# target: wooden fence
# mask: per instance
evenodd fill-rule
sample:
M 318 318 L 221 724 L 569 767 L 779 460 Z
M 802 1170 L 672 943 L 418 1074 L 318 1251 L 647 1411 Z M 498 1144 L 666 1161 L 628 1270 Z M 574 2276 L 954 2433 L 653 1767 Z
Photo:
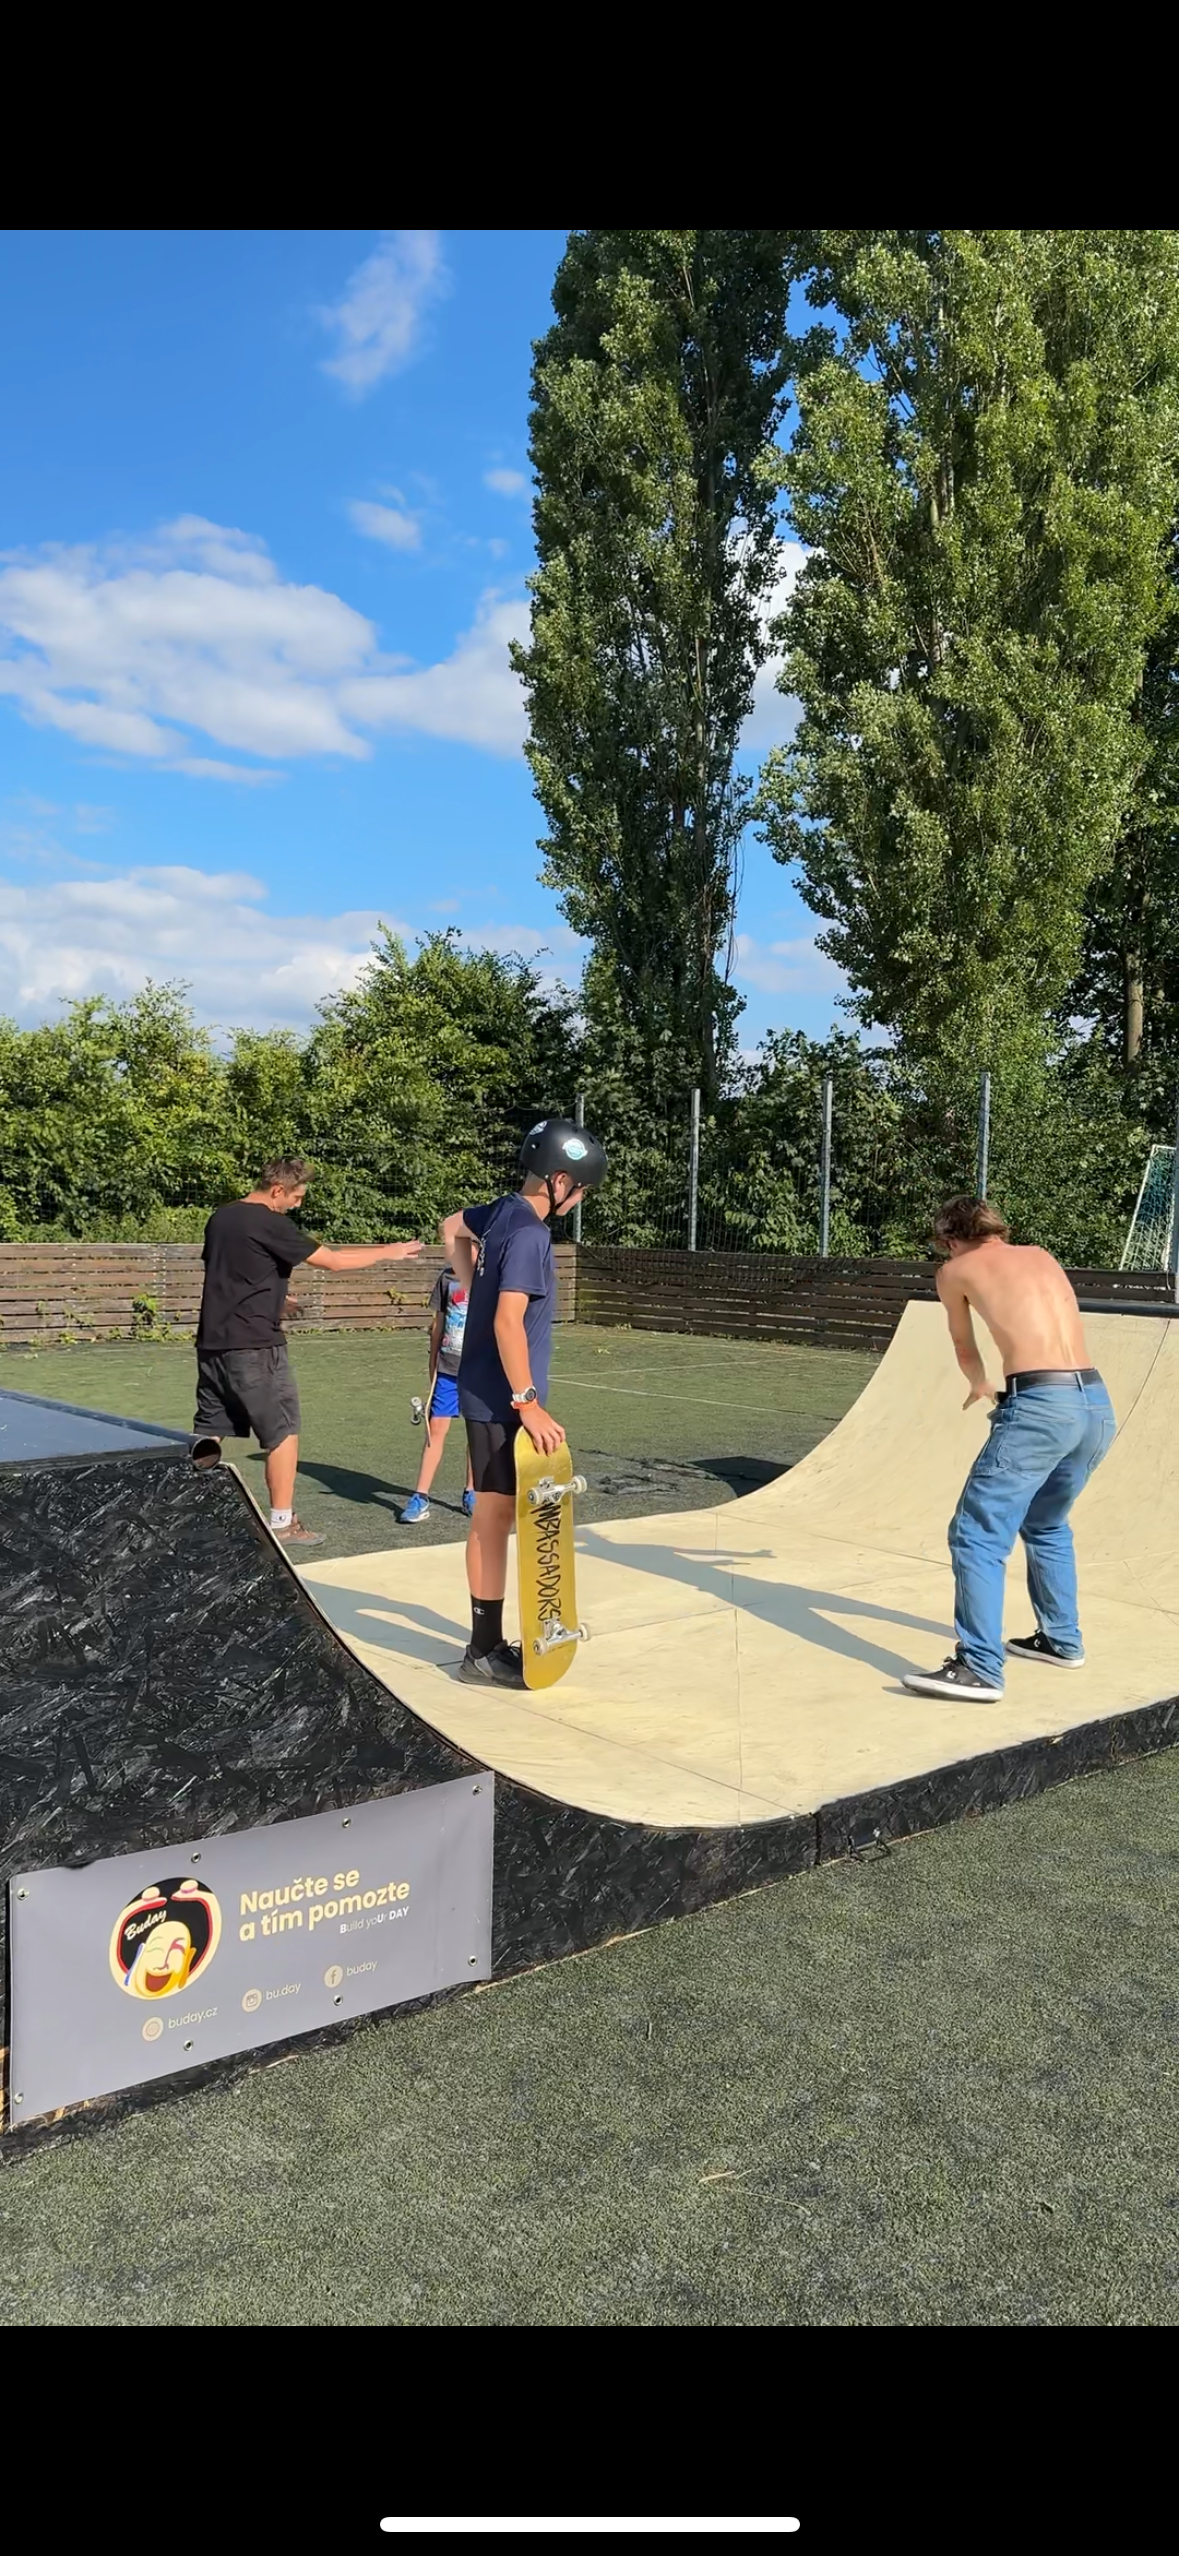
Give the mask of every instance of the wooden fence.
M 45 1340 L 102 1340 L 193 1333 L 199 1309 L 202 1268 L 199 1245 L 70 1245 L 0 1244 L 0 1344 L 20 1345 Z M 290 1329 L 361 1330 L 422 1329 L 427 1322 L 427 1302 L 445 1255 L 435 1245 L 413 1261 L 378 1264 L 370 1269 L 335 1274 L 305 1266 L 293 1273 L 290 1292 L 298 1307 Z M 558 1319 L 574 1319 L 575 1247 L 557 1245 Z
M 884 1349 L 908 1300 L 934 1296 L 934 1263 L 886 1259 L 833 1260 L 769 1255 L 560 1246 L 556 1246 L 560 1320 L 673 1332 L 864 1349 Z M 197 1322 L 202 1272 L 196 1245 L 0 1244 L 0 1345 L 192 1334 Z M 337 1275 L 304 1267 L 293 1274 L 291 1293 L 299 1308 L 290 1329 L 363 1330 L 421 1329 L 443 1253 L 432 1246 L 417 1260 Z M 1079 1295 L 1149 1303 L 1167 1299 L 1173 1283 L 1163 1274 L 1084 1269 L 1071 1272 Z
M 639 1329 L 875 1350 L 886 1348 L 907 1301 L 935 1297 L 935 1262 L 891 1259 L 825 1259 L 772 1255 L 583 1247 L 577 1255 L 577 1318 L 580 1322 Z M 1172 1285 L 1164 1274 L 1083 1269 L 1070 1272 L 1079 1296 L 1153 1303 L 1168 1298 Z

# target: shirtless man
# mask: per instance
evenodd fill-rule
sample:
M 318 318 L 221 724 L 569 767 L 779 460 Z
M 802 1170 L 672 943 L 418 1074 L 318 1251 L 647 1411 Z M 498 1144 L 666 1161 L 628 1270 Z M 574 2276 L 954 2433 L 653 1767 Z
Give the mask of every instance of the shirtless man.
M 1010 1656 L 1074 1669 L 1084 1663 L 1077 1609 L 1076 1563 L 1069 1515 L 1075 1500 L 1114 1439 L 1116 1423 L 1109 1395 L 1088 1357 L 1077 1299 L 1064 1270 L 1044 1249 L 1011 1246 L 1003 1217 L 982 1200 L 962 1196 L 949 1202 L 935 1221 L 937 1243 L 947 1256 L 936 1281 L 960 1367 L 970 1386 L 964 1409 L 985 1398 L 994 1405 L 988 1441 L 972 1467 L 948 1533 L 954 1570 L 956 1651 L 937 1672 L 907 1674 L 902 1683 L 912 1692 L 975 1701 L 996 1701 L 1004 1692 L 1004 1648 Z M 1025 1546 L 1029 1594 L 1038 1625 L 1034 1634 L 1003 1644 L 1002 1625 L 1006 1566 L 1018 1534 Z M 1003 1359 L 1005 1382 L 1001 1391 L 990 1386 L 973 1328 L 972 1312 L 983 1320 Z

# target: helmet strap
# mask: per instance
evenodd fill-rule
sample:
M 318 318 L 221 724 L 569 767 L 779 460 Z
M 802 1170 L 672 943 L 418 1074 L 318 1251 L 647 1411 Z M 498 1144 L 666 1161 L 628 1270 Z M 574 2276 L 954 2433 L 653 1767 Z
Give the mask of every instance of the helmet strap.
M 557 1209 L 557 1202 L 554 1189 L 554 1174 L 545 1174 L 545 1184 L 549 1202 L 549 1217 L 555 1216 Z

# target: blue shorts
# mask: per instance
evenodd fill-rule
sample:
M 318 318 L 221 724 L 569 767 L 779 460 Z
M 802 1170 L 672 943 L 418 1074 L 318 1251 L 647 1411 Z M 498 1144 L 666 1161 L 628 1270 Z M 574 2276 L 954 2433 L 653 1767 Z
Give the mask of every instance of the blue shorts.
M 429 1418 L 452 1419 L 459 1416 L 460 1409 L 457 1378 L 440 1372 L 436 1376 L 432 1398 L 429 1408 Z

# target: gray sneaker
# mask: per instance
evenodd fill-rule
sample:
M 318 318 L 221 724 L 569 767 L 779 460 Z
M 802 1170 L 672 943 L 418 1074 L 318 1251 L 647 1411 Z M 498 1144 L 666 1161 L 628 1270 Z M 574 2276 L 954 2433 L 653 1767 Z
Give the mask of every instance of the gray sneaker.
M 307 1529 L 295 1515 L 286 1529 L 270 1529 L 276 1541 L 285 1548 L 305 1549 L 322 1544 L 326 1539 L 324 1535 Z
M 488 1653 L 476 1654 L 469 1645 L 459 1665 L 458 1676 L 461 1681 L 480 1685 L 523 1689 L 522 1647 L 502 1641 Z

